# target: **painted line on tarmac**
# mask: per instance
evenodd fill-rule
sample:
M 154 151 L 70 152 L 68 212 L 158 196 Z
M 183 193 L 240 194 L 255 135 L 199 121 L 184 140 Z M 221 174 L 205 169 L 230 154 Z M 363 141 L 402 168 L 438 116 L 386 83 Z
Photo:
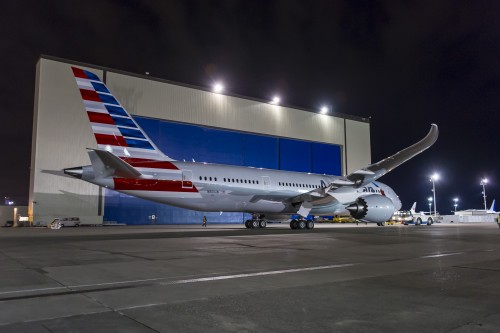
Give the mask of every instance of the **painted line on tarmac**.
M 60 287 L 53 287 L 45 288 L 31 289 L 27 289 L 10 291 L 0 292 L 0 295 L 17 293 L 32 292 L 39 292 L 43 291 L 56 290 L 67 289 L 67 287 L 62 286 Z
M 449 256 L 458 255 L 465 253 L 463 252 L 456 252 L 454 253 L 450 253 L 436 254 L 432 255 L 422 256 L 419 258 L 433 258 Z
M 281 274 L 299 272 L 321 270 L 346 267 L 357 265 L 354 263 L 350 263 L 348 264 L 342 264 L 323 266 L 309 267 L 293 269 L 260 272 L 228 275 L 216 276 L 200 278 L 186 279 L 170 281 L 159 283 L 159 285 L 172 285 L 192 283 L 212 281 L 251 277 Z M 41 292 L 59 290 L 67 290 L 77 292 L 91 292 L 94 290 L 78 290 L 85 288 L 129 284 L 134 284 L 166 280 L 169 278 L 152 278 L 148 279 L 144 279 L 124 281 L 111 282 L 90 284 L 74 285 L 55 287 L 32 289 L 25 289 L 0 292 L 0 295 L 4 295 L 20 293 L 26 293 Z
M 327 269 L 347 267 L 357 265 L 353 263 L 343 264 L 323 266 L 309 267 L 294 269 L 281 270 L 250 273 L 239 274 L 199 278 L 179 280 L 160 283 L 160 285 L 172 285 L 193 283 L 202 282 L 224 280 L 241 278 L 272 275 L 291 273 L 309 271 L 323 270 Z

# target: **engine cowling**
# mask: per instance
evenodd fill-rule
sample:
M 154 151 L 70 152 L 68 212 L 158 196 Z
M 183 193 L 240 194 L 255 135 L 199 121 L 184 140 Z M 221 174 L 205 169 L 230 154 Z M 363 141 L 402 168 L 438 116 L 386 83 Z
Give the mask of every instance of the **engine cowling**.
M 374 222 L 376 223 L 385 222 L 389 220 L 393 214 L 395 208 L 392 200 L 385 196 L 379 195 L 369 195 L 367 196 L 359 197 L 354 203 L 346 207 L 346 208 L 350 213 L 352 217 L 358 220 L 365 222 Z

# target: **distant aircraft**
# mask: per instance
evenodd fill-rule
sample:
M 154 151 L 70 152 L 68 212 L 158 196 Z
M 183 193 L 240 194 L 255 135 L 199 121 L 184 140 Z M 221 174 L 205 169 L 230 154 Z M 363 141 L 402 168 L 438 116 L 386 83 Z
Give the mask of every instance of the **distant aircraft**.
M 361 221 L 379 223 L 387 221 L 395 210 L 402 208 L 398 195 L 388 186 L 375 180 L 431 146 L 438 139 L 438 126 L 432 123 L 429 133 L 422 140 L 390 157 L 354 172 L 344 177 L 216 164 L 176 161 L 162 153 L 110 92 L 97 75 L 85 70 L 72 67 L 77 84 L 98 145 L 98 149 L 88 149 L 91 165 L 64 169 L 64 173 L 91 183 L 133 196 L 188 209 L 209 212 L 246 212 L 252 214 L 252 219 L 245 222 L 247 228 L 265 228 L 268 220 L 284 218 L 290 219 L 291 215 L 309 216 L 328 216 L 346 213 Z M 289 222 L 292 229 L 314 229 L 314 221 L 298 218 Z
M 469 209 L 461 211 L 463 212 L 468 212 L 479 213 L 492 214 L 496 214 L 500 212 L 495 211 L 496 199 L 494 199 L 491 204 L 490 208 L 485 211 L 484 209 Z
M 415 214 L 416 212 L 416 206 L 417 202 L 414 202 L 410 209 L 410 213 Z

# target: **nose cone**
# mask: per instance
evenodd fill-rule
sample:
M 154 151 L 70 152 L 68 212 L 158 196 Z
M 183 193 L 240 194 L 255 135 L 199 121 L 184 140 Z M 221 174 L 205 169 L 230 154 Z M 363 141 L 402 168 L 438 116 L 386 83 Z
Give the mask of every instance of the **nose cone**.
M 72 176 L 76 178 L 81 179 L 83 174 L 83 168 L 81 167 L 76 167 L 72 168 L 68 168 L 63 170 L 65 174 Z

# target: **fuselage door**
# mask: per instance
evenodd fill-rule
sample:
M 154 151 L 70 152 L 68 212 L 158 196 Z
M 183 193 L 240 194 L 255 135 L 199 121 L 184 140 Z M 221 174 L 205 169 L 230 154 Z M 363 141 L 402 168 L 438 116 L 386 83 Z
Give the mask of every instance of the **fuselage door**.
M 188 170 L 184 170 L 183 172 L 182 170 L 182 188 L 186 188 L 189 189 L 193 188 L 193 181 L 192 183 L 193 176 L 192 171 Z
M 265 187 L 268 188 L 269 188 L 271 184 L 270 177 L 268 176 L 262 176 L 262 181 Z

